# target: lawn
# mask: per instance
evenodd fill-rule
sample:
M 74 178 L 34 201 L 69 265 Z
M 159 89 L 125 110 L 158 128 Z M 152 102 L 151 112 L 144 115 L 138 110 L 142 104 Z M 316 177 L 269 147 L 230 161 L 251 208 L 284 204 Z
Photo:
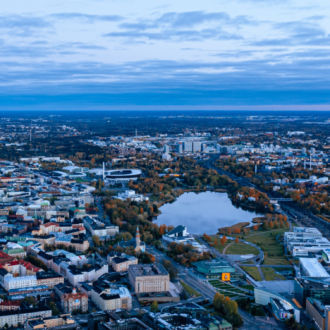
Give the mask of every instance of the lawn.
M 282 241 L 283 234 L 287 229 L 282 228 L 280 229 L 275 229 L 266 231 L 262 230 L 258 231 L 251 231 L 247 234 L 232 235 L 233 237 L 237 236 L 241 238 L 246 241 L 253 243 L 257 245 L 263 250 L 264 254 L 264 265 L 290 265 L 290 263 L 284 254 L 284 249 Z M 222 245 L 219 237 L 212 235 L 210 244 L 221 253 L 223 253 L 224 248 L 230 244 L 232 244 L 226 249 L 226 254 L 253 254 L 257 255 L 258 251 L 257 249 L 241 242 L 235 243 L 231 240 L 227 240 L 227 242 Z
M 261 268 L 264 275 L 266 281 L 279 280 L 283 280 L 287 279 L 285 277 L 281 275 L 276 273 L 274 269 L 270 267 L 264 268 L 266 267 L 263 267 Z
M 242 266 L 241 268 L 248 273 L 251 277 L 257 281 L 261 281 L 262 280 L 259 272 L 257 267 L 248 267 Z
M 276 230 L 263 231 L 251 232 L 243 238 L 246 240 L 259 246 L 263 251 L 265 255 L 265 259 L 264 263 L 270 265 L 272 264 L 277 265 L 289 265 L 290 263 L 284 255 L 284 248 L 282 242 L 276 239 L 278 236 L 282 237 L 286 229 L 274 229 Z
M 231 298 L 236 297 L 242 297 L 247 295 L 247 292 L 244 291 L 227 283 L 223 282 L 219 280 L 209 280 L 209 283 L 214 287 L 215 287 L 218 292 L 222 294 Z
M 241 287 L 248 290 L 253 291 L 254 290 L 254 286 L 249 284 L 245 284 L 240 286 Z
M 286 256 L 278 257 L 270 257 L 266 256 L 264 262 L 265 265 L 290 265 L 290 262 L 284 257 Z
M 200 296 L 199 292 L 198 292 L 193 288 L 184 282 L 182 281 L 180 281 L 180 282 L 182 286 L 186 292 L 190 297 L 198 297 Z
M 232 243 L 232 240 L 226 240 L 228 241 L 224 244 L 221 244 L 221 239 L 217 236 L 211 236 L 212 241 L 208 243 L 210 244 L 209 245 L 213 247 L 221 253 L 223 253 L 223 249 L 229 244 Z
M 258 249 L 257 249 L 254 247 L 249 245 L 242 242 L 235 243 L 234 241 L 228 248 L 227 247 L 226 254 L 233 254 L 246 255 L 251 254 L 258 255 L 259 253 Z

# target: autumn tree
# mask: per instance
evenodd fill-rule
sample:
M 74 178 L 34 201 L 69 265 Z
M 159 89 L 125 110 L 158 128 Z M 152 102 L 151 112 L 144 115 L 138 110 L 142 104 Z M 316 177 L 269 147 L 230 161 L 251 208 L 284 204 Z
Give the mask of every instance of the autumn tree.
M 220 240 L 220 243 L 223 245 L 225 245 L 227 241 L 227 237 L 224 235 L 223 235 Z

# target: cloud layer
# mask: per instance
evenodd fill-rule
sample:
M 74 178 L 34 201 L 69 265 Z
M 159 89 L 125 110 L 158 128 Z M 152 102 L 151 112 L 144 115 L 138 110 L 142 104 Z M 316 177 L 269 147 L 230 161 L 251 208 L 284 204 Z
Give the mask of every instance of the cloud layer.
M 330 5 L 321 0 L 312 1 L 234 0 L 229 3 L 225 1 L 206 0 L 202 2 L 182 0 L 178 5 L 162 0 L 156 6 L 145 0 L 118 1 L 114 0 L 91 0 L 63 2 L 59 0 L 52 0 L 52 5 L 44 9 L 37 0 L 32 0 L 28 7 L 24 0 L 13 0 L 13 4 L 4 7 L 0 19 L 0 108 L 34 108 L 99 108 L 150 105 L 198 106 L 285 105 L 330 105 Z

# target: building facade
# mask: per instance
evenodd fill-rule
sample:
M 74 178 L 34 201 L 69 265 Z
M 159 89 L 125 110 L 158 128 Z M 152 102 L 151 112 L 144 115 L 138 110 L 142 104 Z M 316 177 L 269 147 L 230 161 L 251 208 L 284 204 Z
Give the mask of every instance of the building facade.
M 163 266 L 159 264 L 142 264 L 138 265 L 133 265 L 129 266 L 128 274 L 130 283 L 136 293 L 166 292 L 169 291 L 170 285 L 169 274 Z

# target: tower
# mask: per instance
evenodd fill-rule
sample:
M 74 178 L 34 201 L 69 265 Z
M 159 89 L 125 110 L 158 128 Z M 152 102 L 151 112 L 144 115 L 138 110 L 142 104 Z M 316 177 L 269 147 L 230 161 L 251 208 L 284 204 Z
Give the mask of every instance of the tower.
M 135 251 L 140 251 L 141 238 L 140 237 L 139 227 L 137 226 L 136 234 L 135 243 L 136 243 L 135 246 Z

